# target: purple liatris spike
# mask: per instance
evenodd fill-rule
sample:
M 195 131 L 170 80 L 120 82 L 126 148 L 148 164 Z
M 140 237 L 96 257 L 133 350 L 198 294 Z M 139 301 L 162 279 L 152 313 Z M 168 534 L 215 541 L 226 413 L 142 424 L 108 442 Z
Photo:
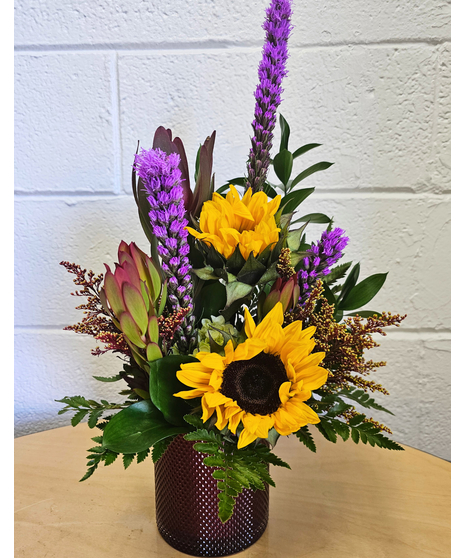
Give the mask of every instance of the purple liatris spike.
M 306 299 L 317 279 L 330 273 L 330 267 L 334 265 L 342 256 L 342 252 L 349 242 L 349 238 L 343 234 L 346 232 L 340 228 L 337 228 L 332 231 L 324 231 L 319 241 L 315 246 L 314 242 L 307 251 L 309 255 L 303 259 L 303 268 L 299 270 L 298 276 L 301 293 L 301 301 Z
M 135 155 L 135 169 L 139 177 L 143 180 L 146 191 L 148 195 L 147 199 L 152 209 L 148 213 L 158 243 L 157 247 L 162 263 L 162 267 L 167 276 L 168 302 L 171 312 L 176 312 L 181 309 L 190 308 L 175 337 L 178 348 L 181 352 L 188 352 L 192 350 L 195 339 L 192 291 L 193 287 L 190 273 L 191 267 L 188 256 L 189 248 L 187 241 L 188 232 L 185 228 L 189 221 L 185 217 L 185 211 L 181 181 L 181 172 L 179 168 L 180 156 L 176 153 L 167 154 L 158 148 L 147 150 L 141 149 L 140 154 Z
M 290 19 L 291 15 L 291 2 L 287 0 L 272 0 L 266 12 L 266 17 L 263 27 L 266 32 L 266 37 L 261 60 L 258 71 L 259 83 L 255 92 L 255 118 L 252 124 L 254 135 L 249 157 L 247 187 L 252 187 L 254 193 L 263 189 L 270 161 L 270 150 L 272 146 L 273 131 L 276 123 L 276 112 L 281 100 L 282 89 L 281 84 L 284 77 L 287 73 L 285 67 L 288 56 L 287 44 L 291 29 Z

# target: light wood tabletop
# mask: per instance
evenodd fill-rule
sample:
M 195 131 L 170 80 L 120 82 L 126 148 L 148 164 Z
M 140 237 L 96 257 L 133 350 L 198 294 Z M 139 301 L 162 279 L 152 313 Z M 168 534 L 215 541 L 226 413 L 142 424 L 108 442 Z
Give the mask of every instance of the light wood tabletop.
M 271 473 L 278 487 L 270 489 L 270 520 L 264 535 L 250 548 L 237 555 L 246 558 L 444 558 L 450 556 L 450 463 L 406 446 L 404 453 L 340 441 L 333 445 L 316 432 L 317 454 L 312 453 L 294 437 L 280 439 L 274 451 L 292 466 L 292 470 L 273 467 Z M 86 450 L 94 445 L 90 438 L 99 434 L 97 429 L 90 430 L 85 423 L 75 427 L 68 426 L 15 439 L 15 558 L 110 558 L 173 558 L 187 556 L 170 547 L 158 534 L 155 521 L 153 464 L 148 460 L 124 470 L 121 458 L 108 467 L 101 466 L 86 482 L 78 482 L 86 470 Z

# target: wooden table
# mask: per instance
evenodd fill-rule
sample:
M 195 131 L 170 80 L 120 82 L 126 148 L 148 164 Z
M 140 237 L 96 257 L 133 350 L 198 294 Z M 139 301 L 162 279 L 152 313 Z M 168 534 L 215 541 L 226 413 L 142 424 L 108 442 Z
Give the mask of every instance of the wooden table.
M 278 487 L 270 490 L 270 521 L 265 533 L 257 543 L 237 556 L 248 558 L 445 558 L 450 555 L 450 463 L 406 446 L 406 452 L 395 452 L 347 442 L 329 443 L 316 433 L 318 453 L 313 454 L 294 437 L 280 439 L 275 451 L 292 466 L 292 470 L 273 467 L 272 474 Z M 108 467 L 101 466 L 90 479 L 82 483 L 77 482 L 85 472 L 85 450 L 95 444 L 89 439 L 99 433 L 83 424 L 75 428 L 65 427 L 18 438 L 15 442 L 16 558 L 124 558 L 171 558 L 187 556 L 169 547 L 159 535 L 155 523 L 153 464 L 148 460 L 140 464 L 132 464 L 125 472 L 120 458 Z

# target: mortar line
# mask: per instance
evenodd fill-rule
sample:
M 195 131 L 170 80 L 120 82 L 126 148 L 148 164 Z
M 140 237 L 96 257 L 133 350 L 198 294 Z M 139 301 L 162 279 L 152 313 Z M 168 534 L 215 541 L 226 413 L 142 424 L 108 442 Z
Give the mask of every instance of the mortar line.
M 335 188 L 330 190 L 324 190 L 316 191 L 312 194 L 313 198 L 324 199 L 347 199 L 351 198 L 360 199 L 397 199 L 402 200 L 409 199 L 428 199 L 440 201 L 449 201 L 451 197 L 450 190 L 442 193 L 419 192 L 389 189 L 381 189 L 377 191 L 365 191 L 362 189 Z M 26 192 L 21 191 L 15 193 L 15 199 L 28 199 L 37 201 L 51 199 L 58 199 L 63 201 L 84 200 L 90 200 L 126 198 L 132 197 L 131 193 L 123 190 L 119 192 L 65 192 L 61 191 L 53 192 Z
M 112 123 L 113 140 L 114 162 L 115 195 L 123 194 L 122 177 L 122 143 L 120 121 L 120 109 L 119 86 L 118 61 L 118 52 L 112 52 L 110 66 L 110 77 L 111 99 Z
M 416 337 L 420 339 L 435 338 L 449 339 L 451 336 L 451 328 L 444 328 L 440 330 L 432 328 L 408 328 L 400 326 L 400 328 L 388 327 L 385 330 L 387 334 L 386 338 L 391 338 L 395 337 L 399 339 L 403 337 L 408 338 Z M 67 326 L 63 325 L 15 325 L 14 330 L 18 333 L 22 332 L 37 333 L 60 333 L 64 332 L 63 328 Z M 381 336 L 374 336 L 379 340 Z
M 209 40 L 210 41 L 162 43 L 143 42 L 139 43 L 77 44 L 62 44 L 48 45 L 44 44 L 30 45 L 18 45 L 14 47 L 15 54 L 72 53 L 86 52 L 91 53 L 116 51 L 121 53 L 128 52 L 186 53 L 196 51 L 227 51 L 234 50 L 243 51 L 260 49 L 263 45 L 262 41 L 245 41 L 238 43 L 223 41 Z M 349 47 L 404 48 L 411 46 L 422 46 L 433 47 L 450 42 L 450 38 L 434 40 L 423 39 L 387 39 L 376 41 L 343 41 L 331 43 L 301 43 L 293 44 L 292 48 L 296 50 L 340 49 Z

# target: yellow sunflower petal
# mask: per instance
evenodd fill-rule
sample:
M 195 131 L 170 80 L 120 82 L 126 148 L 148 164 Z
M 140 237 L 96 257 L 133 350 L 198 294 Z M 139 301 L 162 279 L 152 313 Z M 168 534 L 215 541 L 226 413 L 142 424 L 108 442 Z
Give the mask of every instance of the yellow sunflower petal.
M 245 327 L 245 332 L 248 338 L 252 338 L 256 328 L 256 327 L 255 323 L 247 307 L 246 307 L 244 311 Z
M 238 449 L 240 449 L 248 445 L 252 442 L 256 440 L 258 436 L 250 432 L 244 428 L 241 433 L 238 442 Z

